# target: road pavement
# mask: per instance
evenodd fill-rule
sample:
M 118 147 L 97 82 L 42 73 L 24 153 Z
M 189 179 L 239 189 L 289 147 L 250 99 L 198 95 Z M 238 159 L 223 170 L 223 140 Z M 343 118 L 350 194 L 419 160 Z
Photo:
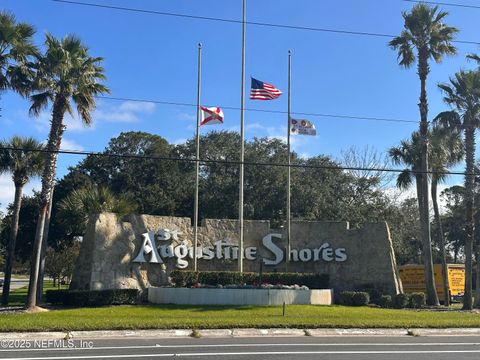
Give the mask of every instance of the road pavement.
M 12 290 L 20 288 L 26 286 L 28 286 L 29 279 L 27 278 L 17 278 L 13 276 L 11 279 L 10 289 Z M 0 283 L 3 284 L 4 277 L 4 273 L 0 273 Z M 3 286 L 0 286 L 0 290 L 2 287 Z
M 10 289 L 13 290 L 23 287 L 28 286 L 29 282 L 29 279 L 21 279 L 12 277 Z
M 62 340 L 54 339 L 34 340 L 34 333 L 31 338 L 15 339 L 0 339 L 0 359 L 40 360 L 59 359 L 176 359 L 180 358 L 193 359 L 244 360 L 250 359 L 273 360 L 282 359 L 309 360 L 317 359 L 328 360 L 350 359 L 361 360 L 395 360 L 406 359 L 425 360 L 429 359 L 442 360 L 471 360 L 480 358 L 480 338 L 476 336 L 443 336 L 427 337 L 395 336 L 385 337 L 373 336 L 285 337 L 224 338 L 161 338 L 157 339 L 137 338 L 100 339 L 89 338 Z

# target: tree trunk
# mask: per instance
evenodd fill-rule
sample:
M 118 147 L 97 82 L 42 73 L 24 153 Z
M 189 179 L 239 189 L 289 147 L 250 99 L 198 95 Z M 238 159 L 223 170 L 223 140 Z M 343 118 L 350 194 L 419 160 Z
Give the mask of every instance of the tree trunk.
M 19 214 L 21 206 L 22 199 L 23 189 L 24 184 L 19 184 L 15 183 L 15 193 L 14 206 L 11 231 L 8 246 L 5 268 L 4 277 L 4 281 L 2 293 L 2 304 L 7 306 L 10 290 L 12 269 L 15 256 L 15 245 L 17 237 L 19 224 Z
M 466 165 L 465 188 L 466 219 L 465 228 L 466 232 L 465 247 L 465 288 L 463 305 L 463 309 L 470 310 L 473 308 L 472 299 L 472 272 L 473 266 L 472 262 L 475 225 L 474 218 L 474 188 L 475 176 L 473 175 L 475 162 L 475 131 L 472 120 L 465 123 L 465 143 Z M 476 307 L 478 304 L 478 297 L 476 297 Z
M 37 290 L 37 304 L 42 303 L 43 291 L 43 284 L 45 269 L 45 259 L 47 247 L 48 238 L 51 216 L 53 197 L 54 188 L 53 186 L 50 198 L 48 211 L 43 234 L 43 242 L 41 250 L 40 266 Z
M 41 251 L 43 243 L 43 236 L 46 218 L 51 194 L 56 173 L 56 167 L 58 155 L 64 130 L 63 119 L 66 108 L 66 104 L 67 98 L 61 94 L 57 94 L 53 105 L 52 116 L 52 121 L 47 146 L 47 156 L 42 177 L 42 189 L 40 195 L 40 209 L 37 224 L 31 266 L 28 294 L 26 303 L 26 307 L 30 309 L 36 306 L 38 282 L 41 258 Z
M 446 258 L 446 248 L 444 235 L 443 230 L 442 222 L 440 217 L 438 204 L 437 193 L 438 179 L 434 174 L 432 177 L 431 193 L 433 206 L 434 209 L 435 219 L 438 225 L 438 237 L 439 245 L 441 250 L 442 276 L 444 296 L 444 305 L 449 307 L 450 303 L 449 285 L 448 276 L 448 270 Z
M 428 175 L 427 173 L 429 169 L 428 164 L 428 106 L 426 88 L 426 80 L 429 72 L 428 59 L 428 54 L 427 49 L 419 49 L 418 64 L 418 73 L 421 83 L 421 89 L 419 107 L 421 120 L 420 121 L 421 153 L 421 163 L 420 165 L 421 175 L 420 193 L 417 195 L 422 197 L 422 203 L 419 210 L 420 214 L 420 223 L 423 248 L 424 267 L 427 296 L 427 305 L 439 305 L 438 297 L 435 286 L 434 278 L 430 231 L 429 202 Z

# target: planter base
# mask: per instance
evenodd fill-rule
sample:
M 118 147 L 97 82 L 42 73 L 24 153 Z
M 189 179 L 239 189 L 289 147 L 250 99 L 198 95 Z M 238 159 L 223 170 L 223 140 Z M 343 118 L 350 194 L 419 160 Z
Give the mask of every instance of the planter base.
M 333 289 L 307 290 L 273 289 L 232 289 L 198 288 L 174 288 L 150 287 L 148 290 L 148 302 L 156 304 L 202 305 L 270 305 L 295 304 L 328 305 L 332 305 L 333 293 Z

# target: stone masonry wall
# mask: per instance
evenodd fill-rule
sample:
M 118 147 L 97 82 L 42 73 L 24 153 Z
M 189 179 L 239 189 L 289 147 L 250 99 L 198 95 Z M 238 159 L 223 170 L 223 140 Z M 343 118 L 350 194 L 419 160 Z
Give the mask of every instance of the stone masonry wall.
M 176 258 L 163 257 L 164 264 L 146 262 L 142 263 L 132 262 L 141 250 L 145 232 L 167 229 L 176 231 L 181 235 L 167 243 L 174 247 L 184 242 L 192 247 L 193 231 L 190 218 L 169 217 L 144 215 L 130 215 L 121 221 L 113 214 L 103 214 L 91 216 L 83 241 L 79 258 L 74 271 L 71 288 L 78 289 L 147 288 L 151 286 L 160 286 L 167 282 L 169 272 L 177 268 Z M 321 258 L 317 261 L 291 261 L 287 267 L 285 260 L 277 265 L 262 265 L 264 272 L 278 271 L 326 273 L 330 274 L 330 284 L 336 291 L 357 289 L 367 285 L 379 287 L 390 293 L 401 293 L 401 283 L 398 275 L 388 225 L 384 222 L 366 224 L 362 229 L 349 229 L 347 222 L 315 222 L 293 221 L 291 228 L 291 249 L 317 249 L 322 246 L 334 249 L 343 248 L 347 257 L 345 261 L 326 261 Z M 271 229 L 268 221 L 244 221 L 244 248 L 255 246 L 257 251 L 255 260 L 244 260 L 244 271 L 259 272 L 262 259 L 271 259 L 275 257 L 271 251 L 263 246 L 262 239 L 270 233 L 282 234 L 282 238 L 277 238 L 274 243 L 283 250 L 287 246 L 283 229 Z M 214 246 L 220 239 L 234 247 L 238 245 L 238 222 L 234 220 L 205 219 L 198 230 L 198 247 Z M 214 270 L 235 271 L 239 268 L 237 260 L 219 259 L 214 258 L 210 260 L 198 259 L 198 270 Z M 187 269 L 193 269 L 193 259 L 186 257 L 188 264 Z M 150 255 L 146 253 L 145 258 L 149 262 Z

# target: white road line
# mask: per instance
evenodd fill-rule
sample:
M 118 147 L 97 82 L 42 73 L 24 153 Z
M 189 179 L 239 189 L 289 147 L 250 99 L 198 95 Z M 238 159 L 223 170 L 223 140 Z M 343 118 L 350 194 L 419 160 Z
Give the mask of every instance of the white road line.
M 348 355 L 371 354 L 453 354 L 476 353 L 480 353 L 480 350 L 446 350 L 444 351 L 283 351 L 261 352 L 221 352 L 199 353 L 177 353 L 155 354 L 133 354 L 111 355 L 98 355 L 84 356 L 80 355 L 76 356 L 46 357 L 14 358 L 17 360 L 58 360 L 62 359 L 66 360 L 73 359 L 108 359 L 112 358 L 116 359 L 123 358 L 134 358 L 157 357 L 195 357 L 218 356 L 271 355 Z
M 261 344 L 255 343 L 253 344 L 220 344 L 216 345 L 214 344 L 184 345 L 161 345 L 157 344 L 157 347 L 164 348 L 185 348 L 206 347 L 204 348 L 213 347 L 239 347 L 243 346 L 254 347 L 259 347 L 266 346 L 264 347 L 277 346 L 322 346 L 320 347 L 331 346 L 448 346 L 452 345 L 457 346 L 480 346 L 480 343 L 298 343 L 290 344 L 286 343 L 268 344 Z
M 100 350 L 144 349 L 155 348 L 219 348 L 248 347 L 276 347 L 280 346 L 297 347 L 305 346 L 306 347 L 321 347 L 344 346 L 352 347 L 353 346 L 370 346 L 374 347 L 381 346 L 480 346 L 480 343 L 295 343 L 291 344 L 271 343 L 246 343 L 240 344 L 195 344 L 173 345 L 163 345 L 159 344 L 153 345 L 111 346 L 95 347 L 91 348 L 85 347 L 60 348 L 62 347 L 44 348 L 0 349 L 0 352 L 23 352 L 46 351 L 67 351 Z

